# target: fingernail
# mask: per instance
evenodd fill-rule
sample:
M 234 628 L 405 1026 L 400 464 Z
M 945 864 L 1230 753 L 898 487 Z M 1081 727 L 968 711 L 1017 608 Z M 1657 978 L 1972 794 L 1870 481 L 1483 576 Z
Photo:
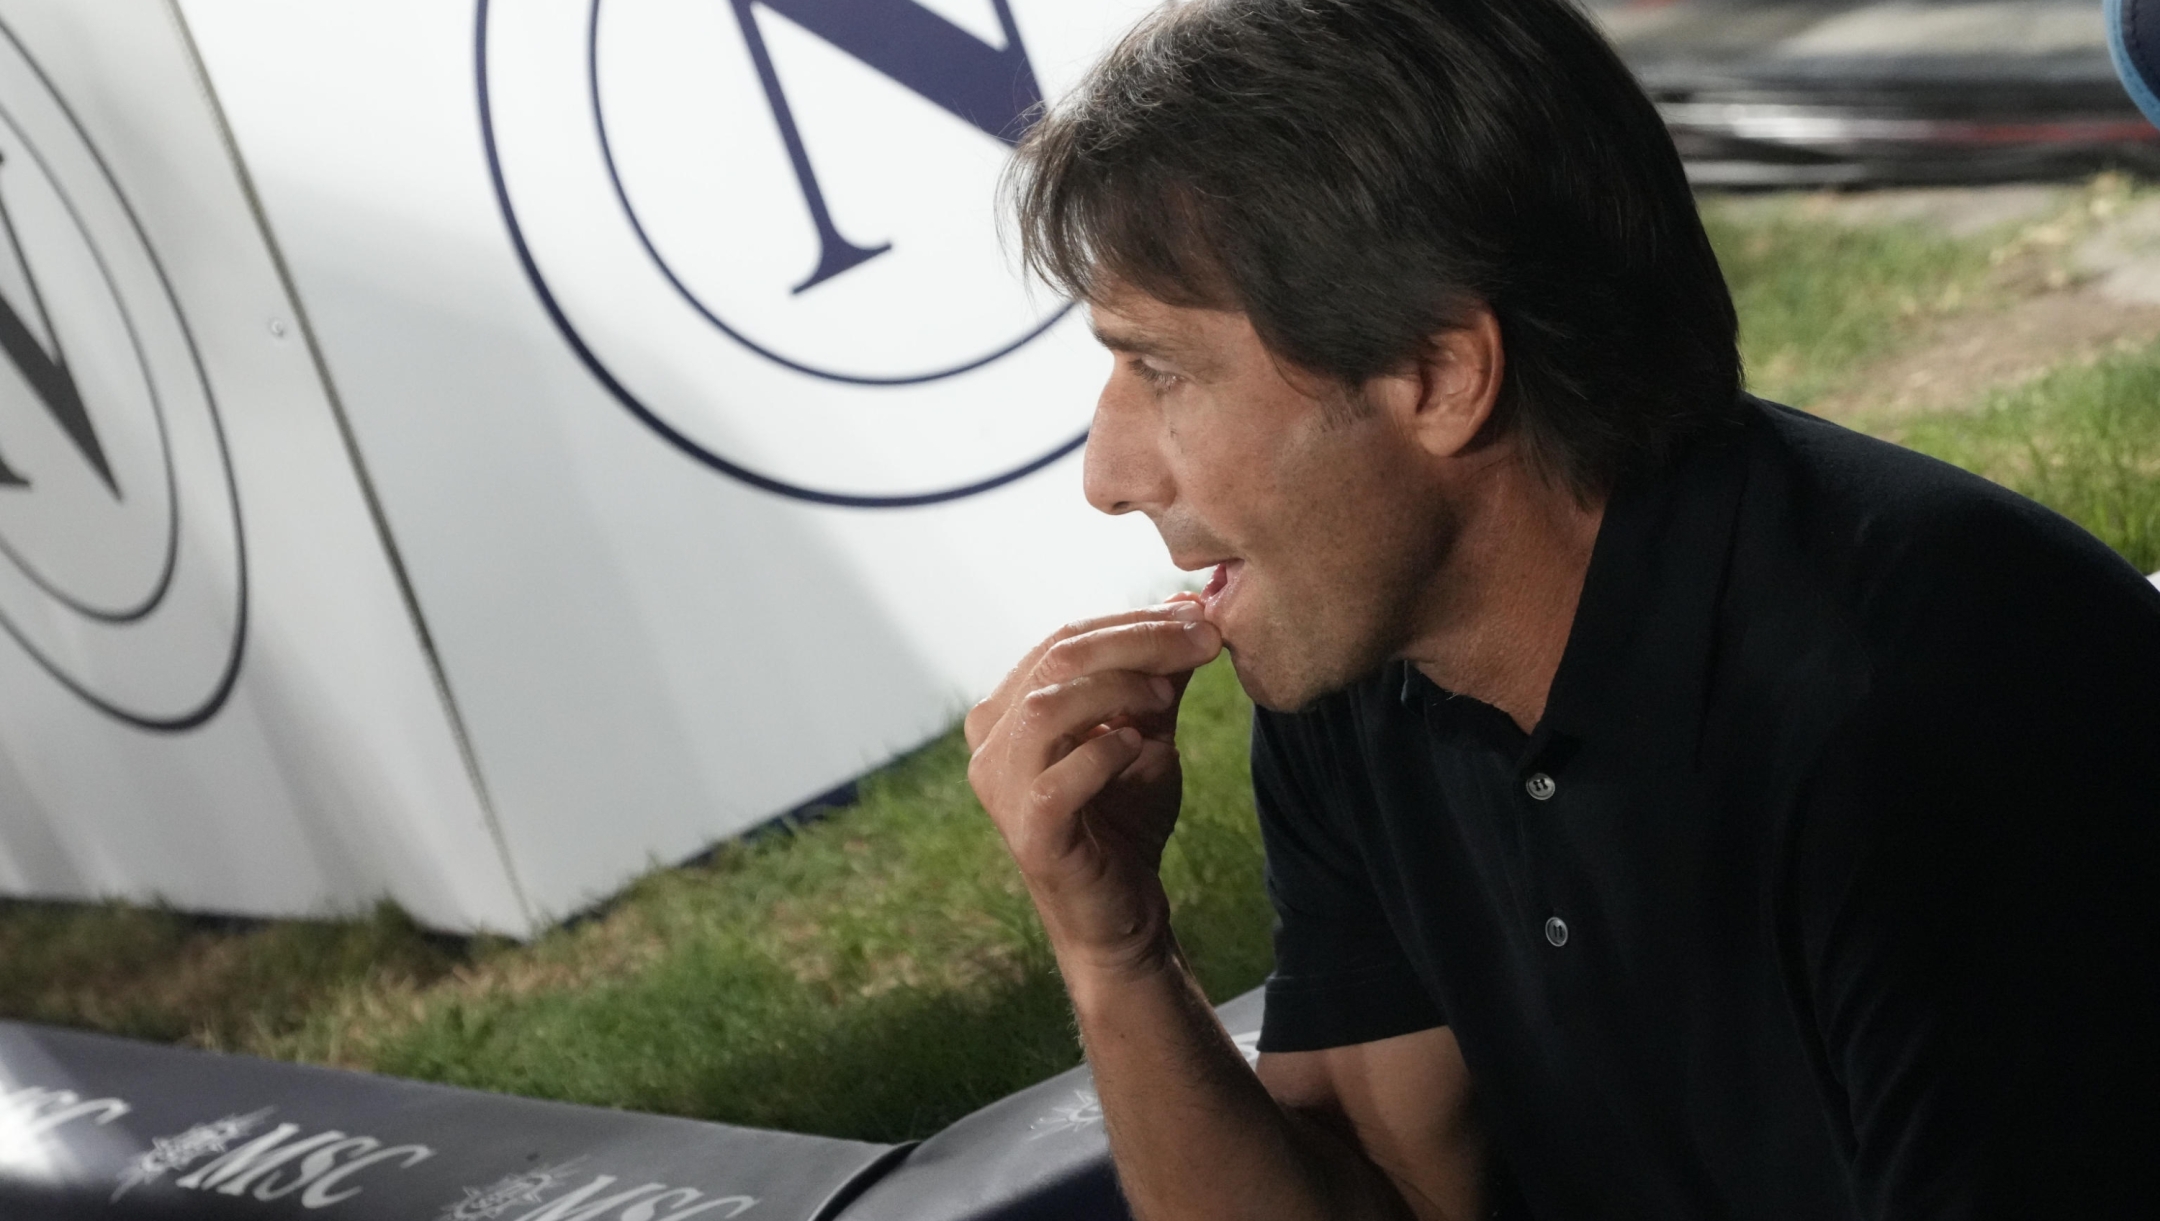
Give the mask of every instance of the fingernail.
M 1174 693 L 1172 685 L 1166 678 L 1155 676 L 1150 679 L 1149 685 L 1159 701 L 1167 702 L 1171 699 Z
M 1115 731 L 1116 735 L 1125 746 L 1137 748 L 1141 744 L 1142 736 L 1138 730 L 1128 726 Z
M 1199 622 L 1204 616 L 1204 608 L 1200 603 L 1189 601 L 1180 601 L 1170 604 L 1169 614 L 1172 618 L 1189 624 Z

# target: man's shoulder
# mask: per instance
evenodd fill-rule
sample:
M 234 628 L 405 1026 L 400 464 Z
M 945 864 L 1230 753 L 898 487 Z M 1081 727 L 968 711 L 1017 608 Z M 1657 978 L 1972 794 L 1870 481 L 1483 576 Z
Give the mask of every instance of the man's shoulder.
M 1771 597 L 1809 604 L 1880 663 L 1957 625 L 2016 635 L 2046 634 L 2051 618 L 2073 621 L 2097 616 L 2131 630 L 2139 622 L 2160 630 L 2160 598 L 2128 562 L 2079 526 L 2044 506 L 1956 466 L 1779 405 L 1757 402 L 1747 485 L 1734 543 L 1733 562 Z
M 1778 404 L 1757 402 L 1759 426 L 1750 458 L 1750 495 L 1743 527 L 1768 531 L 1739 543 L 1786 541 L 1801 547 L 1827 580 L 1844 580 L 1860 590 L 1910 582 L 1932 567 L 1964 559 L 1971 548 L 2008 545 L 1991 569 L 2012 580 L 2018 574 L 2008 566 L 2039 562 L 2051 554 L 2105 569 L 2124 563 L 2079 527 L 2023 496 L 1952 464 Z
M 2160 594 L 2123 558 L 2079 526 L 2023 496 L 1945 463 L 1776 405 L 1760 404 L 1750 440 L 1747 484 L 1733 542 L 1725 607 L 1729 687 L 1750 700 L 1810 707 L 1856 723 L 1973 717 L 2005 721 L 2038 715 L 2100 726 L 2160 690 Z

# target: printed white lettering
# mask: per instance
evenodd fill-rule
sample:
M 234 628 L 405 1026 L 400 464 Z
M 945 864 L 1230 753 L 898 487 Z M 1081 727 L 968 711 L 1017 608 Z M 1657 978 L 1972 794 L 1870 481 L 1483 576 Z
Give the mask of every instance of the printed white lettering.
M 50 1130 L 40 1122 L 43 1116 L 53 1110 L 64 1109 L 79 1102 L 79 1096 L 72 1091 L 32 1089 L 17 1095 L 10 1109 L 16 1111 L 24 1131 L 34 1133 Z
M 110 1112 L 97 1121 L 100 1125 L 129 1112 L 129 1105 L 114 1098 L 97 1099 L 85 1102 L 73 1091 L 29 1087 L 13 1092 L 0 1090 L 0 1115 L 17 1125 L 25 1133 L 40 1134 L 69 1121 L 100 1110 Z
M 95 1125 L 101 1126 L 129 1112 L 132 1108 L 127 1104 L 116 1099 L 107 1098 L 87 1101 L 41 1116 L 33 1126 L 34 1131 L 44 1132 L 76 1119 L 96 1113 Z
M 1071 1101 L 1055 1106 L 1050 1113 L 1036 1120 L 1031 1126 L 1031 1140 L 1063 1133 L 1088 1130 L 1099 1127 L 1103 1121 L 1103 1111 L 1098 1097 L 1092 1089 L 1075 1089 Z
M 290 1183 L 277 1184 L 275 1175 L 265 1179 L 253 1192 L 257 1199 L 267 1201 L 281 1198 L 317 1180 L 330 1170 L 340 1158 L 350 1153 L 366 1153 L 380 1147 L 380 1141 L 369 1136 L 344 1138 L 308 1153 Z M 327 1135 L 342 1138 L 342 1133 L 332 1132 Z
M 234 1143 L 254 1131 L 273 1112 L 271 1107 L 243 1115 L 230 1115 L 215 1121 L 196 1125 L 179 1134 L 152 1137 L 152 1149 L 139 1155 L 122 1174 L 110 1199 L 115 1202 L 135 1188 L 159 1179 L 169 1172 L 184 1170 L 204 1158 L 225 1152 Z
M 176 1182 L 175 1187 L 216 1191 L 237 1197 L 253 1186 L 256 1199 L 278 1199 L 304 1188 L 300 1203 L 308 1209 L 319 1209 L 360 1194 L 361 1187 L 333 1190 L 342 1180 L 378 1162 L 402 1158 L 406 1168 L 433 1156 L 433 1149 L 420 1145 L 400 1145 L 382 1149 L 380 1140 L 370 1137 L 350 1137 L 340 1130 L 329 1130 L 287 1145 L 285 1141 L 299 1131 L 299 1125 L 286 1123 L 202 1166 Z M 298 1160 L 299 1164 L 290 1180 L 283 1182 L 275 1172 Z M 356 1152 L 361 1155 L 338 1165 L 338 1159 Z
M 443 1208 L 436 1221 L 494 1221 L 515 1207 L 534 1206 L 513 1221 L 686 1221 L 711 1214 L 707 1221 L 722 1221 L 740 1216 L 761 1201 L 755 1197 L 743 1195 L 709 1198 L 699 1189 L 651 1183 L 601 1198 L 599 1194 L 618 1181 L 616 1175 L 596 1175 L 593 1181 L 557 1201 L 542 1203 L 544 1196 L 566 1181 L 575 1162 L 533 1169 L 503 1178 L 486 1188 L 464 1188 L 464 1198 Z
M 329 1130 L 278 1150 L 251 1165 L 222 1178 L 215 1188 L 218 1192 L 232 1196 L 242 1195 L 259 1179 L 264 1179 L 279 1168 L 326 1144 L 334 1143 L 343 1139 L 345 1134 L 336 1130 Z
M 302 1205 L 310 1210 L 323 1208 L 360 1194 L 361 1188 L 355 1187 L 343 1192 L 333 1194 L 330 1189 L 348 1176 L 376 1163 L 401 1157 L 405 1159 L 401 1168 L 407 1169 L 432 1157 L 435 1150 L 425 1145 L 410 1144 L 393 1146 L 364 1155 L 332 1170 L 310 1184 L 300 1198 Z
M 649 1194 L 668 1191 L 666 1184 L 651 1183 L 598 1200 L 592 1198 L 616 1181 L 616 1175 L 598 1175 L 593 1182 L 567 1196 L 524 1214 L 517 1221 L 593 1221 L 611 1210 L 626 1206 L 632 1201 Z
M 34 1115 L 23 1129 L 30 1134 L 41 1135 L 71 1121 L 97 1114 L 94 1124 L 101 1126 L 129 1113 L 132 1107 L 117 1098 L 104 1098 L 82 1101 L 71 1091 L 59 1091 L 47 1096 L 43 1105 L 51 1108 Z
M 484 1188 L 464 1188 L 464 1198 L 444 1207 L 436 1221 L 495 1221 L 511 1209 L 540 1203 L 549 1191 L 568 1181 L 571 1173 L 582 1159 L 574 1159 L 569 1162 L 535 1168 L 501 1178 Z
M 226 1179 L 238 1174 L 260 1157 L 300 1130 L 298 1124 L 282 1123 L 268 1133 L 222 1155 L 177 1181 L 174 1186 L 189 1189 L 215 1188 Z
M 675 1206 L 689 1205 L 700 1199 L 704 1193 L 692 1188 L 679 1188 L 665 1191 L 639 1201 L 623 1211 L 617 1221 L 653 1221 L 664 1202 L 672 1201 Z
M 759 1202 L 754 1197 L 732 1196 L 700 1201 L 704 1193 L 696 1189 L 680 1188 L 639 1202 L 623 1212 L 618 1221 L 676 1221 L 680 1221 L 727 1206 L 734 1206 L 725 1216 L 732 1219 Z M 678 1210 L 659 1217 L 659 1209 L 666 1201 L 673 1201 Z
M 78 1097 L 68 1091 L 51 1091 L 41 1087 L 27 1087 L 11 1092 L 0 1089 L 0 1114 L 33 1113 L 52 1103 L 55 1099 L 64 1095 L 72 1102 Z

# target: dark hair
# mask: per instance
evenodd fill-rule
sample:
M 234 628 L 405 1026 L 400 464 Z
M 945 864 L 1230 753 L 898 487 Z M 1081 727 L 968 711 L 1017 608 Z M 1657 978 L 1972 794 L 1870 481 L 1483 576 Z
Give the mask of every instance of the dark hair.
M 1024 138 L 1009 181 L 1025 262 L 1058 289 L 1083 299 L 1122 283 L 1170 303 L 1242 310 L 1277 357 L 1350 386 L 1405 366 L 1475 301 L 1489 305 L 1500 323 L 1508 363 L 1492 429 L 1515 431 L 1546 475 L 1586 495 L 1661 463 L 1681 438 L 1733 413 L 1741 384 L 1734 309 L 1673 144 L 1651 103 L 1596 28 L 1565 0 L 1186 0 L 1149 16 Z

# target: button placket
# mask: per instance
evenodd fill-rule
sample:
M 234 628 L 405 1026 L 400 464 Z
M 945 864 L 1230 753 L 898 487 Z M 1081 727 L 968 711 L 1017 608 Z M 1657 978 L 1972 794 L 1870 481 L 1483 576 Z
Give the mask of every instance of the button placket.
M 1534 802 L 1542 803 L 1549 802 L 1557 793 L 1557 782 L 1550 773 L 1540 770 L 1530 773 L 1523 781 L 1523 789 Z M 1558 948 L 1567 944 L 1569 931 L 1566 921 L 1556 915 L 1549 915 L 1542 927 L 1544 937 L 1551 946 Z

